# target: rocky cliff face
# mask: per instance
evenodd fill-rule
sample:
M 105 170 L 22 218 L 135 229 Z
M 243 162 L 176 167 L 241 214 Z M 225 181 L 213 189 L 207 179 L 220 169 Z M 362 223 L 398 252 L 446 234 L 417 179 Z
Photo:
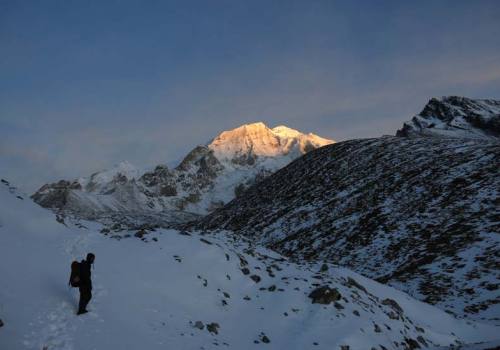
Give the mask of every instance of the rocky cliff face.
M 429 101 L 423 110 L 410 121 L 404 124 L 403 128 L 397 131 L 397 136 L 427 136 L 461 138 L 484 139 L 496 139 L 500 138 L 500 101 L 489 99 L 471 99 L 463 97 L 451 96 L 438 99 L 434 98 Z
M 141 225 L 152 221 L 156 224 L 161 224 L 191 220 L 195 217 L 212 211 L 234 198 L 236 194 L 252 184 L 284 166 L 294 159 L 309 151 L 333 142 L 312 134 L 307 134 L 282 126 L 272 129 L 261 123 L 254 123 L 221 133 L 208 144 L 195 147 L 176 168 L 170 169 L 164 165 L 159 165 L 150 171 L 138 170 L 125 161 L 112 169 L 95 173 L 89 177 L 71 181 L 63 180 L 42 186 L 32 197 L 39 205 L 81 218 L 96 220 L 109 219 L 114 222 L 118 217 L 128 225 Z
M 420 299 L 462 316 L 474 317 L 498 323 L 499 307 L 498 285 L 500 229 L 500 181 L 498 175 L 500 160 L 500 143 L 479 140 L 385 137 L 377 139 L 354 140 L 327 146 L 309 153 L 249 189 L 229 204 L 199 221 L 195 227 L 206 230 L 228 229 L 298 260 L 327 261 L 347 266 L 362 274 L 397 287 Z

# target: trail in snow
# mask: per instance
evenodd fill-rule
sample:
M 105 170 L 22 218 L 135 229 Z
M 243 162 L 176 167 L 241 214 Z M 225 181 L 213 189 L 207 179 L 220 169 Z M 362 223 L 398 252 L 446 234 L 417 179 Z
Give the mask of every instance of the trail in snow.
M 49 310 L 40 311 L 36 317 L 34 322 L 30 324 L 31 330 L 25 337 L 24 345 L 30 349 L 57 350 L 71 350 L 75 349 L 74 336 L 82 322 L 82 318 L 89 318 L 95 321 L 99 319 L 98 313 L 93 310 L 93 312 L 80 317 L 75 317 L 75 314 L 79 298 L 79 293 L 78 289 L 67 286 L 64 300 L 53 304 Z M 68 258 L 68 277 L 69 275 L 69 264 L 73 259 L 79 261 L 81 257 L 85 257 L 88 249 L 88 235 L 83 234 L 79 234 L 75 237 L 64 240 L 60 248 Z M 100 292 L 96 293 L 94 290 L 93 295 L 92 303 L 98 305 Z M 102 286 L 97 289 L 102 291 Z

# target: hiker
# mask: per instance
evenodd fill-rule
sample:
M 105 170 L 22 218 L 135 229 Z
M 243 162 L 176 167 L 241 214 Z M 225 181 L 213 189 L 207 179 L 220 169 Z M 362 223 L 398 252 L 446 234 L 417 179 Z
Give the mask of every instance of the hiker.
M 95 259 L 95 255 L 92 253 L 88 253 L 86 259 L 81 261 L 80 263 L 74 262 L 72 264 L 72 275 L 70 278 L 70 284 L 74 287 L 78 287 L 80 294 L 79 306 L 78 310 L 77 315 L 79 315 L 87 313 L 86 307 L 92 297 L 91 265 L 92 265 Z

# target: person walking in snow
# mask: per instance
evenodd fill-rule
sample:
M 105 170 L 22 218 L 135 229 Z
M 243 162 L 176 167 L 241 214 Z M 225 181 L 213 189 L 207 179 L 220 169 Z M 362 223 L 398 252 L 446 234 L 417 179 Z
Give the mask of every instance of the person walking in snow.
M 95 255 L 92 253 L 88 253 L 86 259 L 81 261 L 80 266 L 79 276 L 80 280 L 78 285 L 80 294 L 79 307 L 77 314 L 78 315 L 84 314 L 88 312 L 86 308 L 92 297 L 91 267 L 95 259 Z

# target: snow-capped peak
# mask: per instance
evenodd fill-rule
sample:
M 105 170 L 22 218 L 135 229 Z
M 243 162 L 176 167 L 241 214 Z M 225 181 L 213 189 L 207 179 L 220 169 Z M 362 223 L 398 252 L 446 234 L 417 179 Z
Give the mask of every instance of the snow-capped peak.
M 305 134 L 297 130 L 281 125 L 272 129 L 260 121 L 256 123 L 246 124 L 234 129 L 223 132 L 214 139 L 208 146 L 214 153 L 217 158 L 223 161 L 243 157 L 247 158 L 266 157 L 276 157 L 286 155 L 292 152 L 299 155 L 307 152 L 308 148 L 306 144 L 310 143 L 316 148 L 333 143 L 333 140 L 325 139 L 313 134 Z
M 304 134 L 295 129 L 293 129 L 283 125 L 280 125 L 273 128 L 272 131 L 274 134 L 280 137 L 287 138 L 294 138 Z
M 106 220 L 110 215 L 126 213 L 138 220 L 143 220 L 143 213 L 162 213 L 160 220 L 168 219 L 170 223 L 173 218 L 163 215 L 167 211 L 176 211 L 174 220 L 192 220 L 193 213 L 202 214 L 212 211 L 231 200 L 245 188 L 276 171 L 307 152 L 333 142 L 312 134 L 305 134 L 284 126 L 271 129 L 261 122 L 242 125 L 235 129 L 222 132 L 207 145 L 195 147 L 176 168 L 169 169 L 163 165 L 148 171 L 138 169 L 128 162 L 122 162 L 108 170 L 100 171 L 77 181 L 61 181 L 43 186 L 31 197 L 42 206 L 64 211 L 83 218 L 102 218 Z

